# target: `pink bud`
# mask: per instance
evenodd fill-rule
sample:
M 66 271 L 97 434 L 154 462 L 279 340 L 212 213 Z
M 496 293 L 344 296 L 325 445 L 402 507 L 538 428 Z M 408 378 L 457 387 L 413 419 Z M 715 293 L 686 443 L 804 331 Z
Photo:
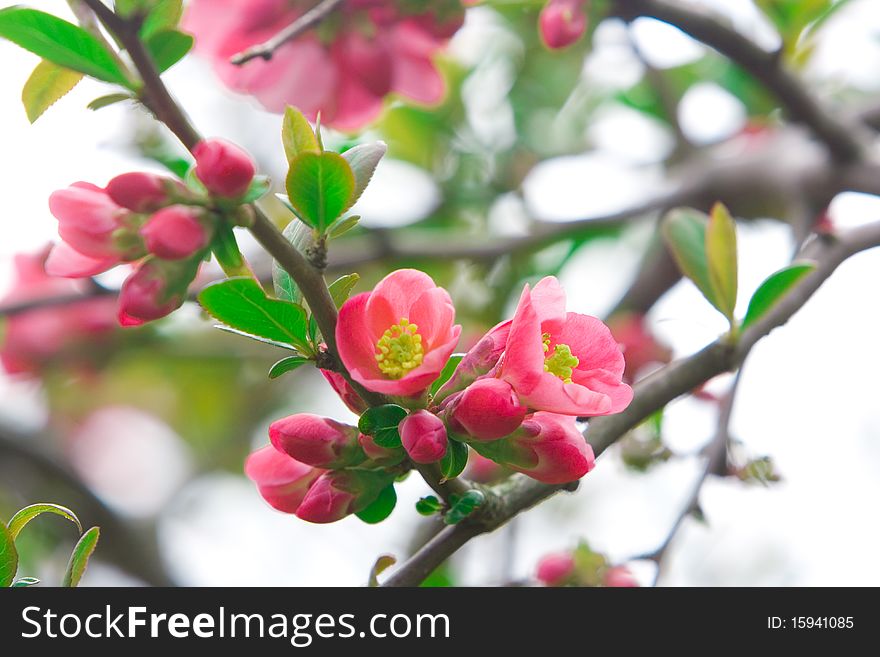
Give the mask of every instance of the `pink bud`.
M 198 210 L 185 206 L 175 205 L 164 208 L 152 215 L 140 231 L 149 252 L 162 259 L 171 260 L 190 258 L 206 247 L 210 241 L 210 232 Z
M 115 204 L 105 191 L 88 183 L 76 183 L 66 189 L 53 192 L 48 200 L 51 213 L 58 219 L 58 230 L 62 240 L 78 253 L 91 259 L 120 261 L 128 255 L 127 250 L 119 245 L 117 239 L 120 234 L 126 232 L 125 220 L 130 212 Z M 138 253 L 130 254 L 135 257 L 142 254 L 142 246 Z
M 108 183 L 107 192 L 111 199 L 118 205 L 137 213 L 152 212 L 170 203 L 172 201 L 170 191 L 180 184 L 168 178 L 145 172 L 132 172 L 115 177 Z
M 196 161 L 195 174 L 212 195 L 225 198 L 238 198 L 246 192 L 252 181 L 256 171 L 255 164 L 247 153 L 237 146 L 221 139 L 211 139 L 200 142 L 193 151 Z
M 124 282 L 119 295 L 119 321 L 122 326 L 135 326 L 164 317 L 180 307 L 184 300 L 184 293 L 196 272 L 190 268 L 173 267 L 174 263 L 151 258 L 144 261 Z
M 542 558 L 538 563 L 536 575 L 537 579 L 545 585 L 553 587 L 562 586 L 573 573 L 575 568 L 575 563 L 572 554 L 568 553 L 557 553 L 548 555 Z
M 604 585 L 607 587 L 639 587 L 639 584 L 629 569 L 624 566 L 614 566 L 606 571 L 604 578 Z
M 275 448 L 306 464 L 327 469 L 335 469 L 359 464 L 366 459 L 358 441 L 359 431 L 354 427 L 340 423 L 328 418 L 303 413 L 289 416 L 272 423 L 269 430 L 269 437 Z
M 409 415 L 400 422 L 399 429 L 403 447 L 415 463 L 433 463 L 443 458 L 447 449 L 447 432 L 442 420 L 435 415 L 425 410 L 419 410 Z
M 295 513 L 312 484 L 322 471 L 299 462 L 280 452 L 271 446 L 267 446 L 252 453 L 245 462 L 245 473 L 249 479 L 255 482 L 262 497 L 274 508 L 285 513 Z
M 466 354 L 447 383 L 443 385 L 434 398 L 435 403 L 439 404 L 452 394 L 464 389 L 478 378 L 487 374 L 498 364 L 499 360 L 505 349 L 509 335 L 512 322 L 508 320 L 496 326 L 483 336 Z
M 543 41 L 550 49 L 558 49 L 566 47 L 576 42 L 585 33 L 587 21 L 584 6 L 587 0 L 549 0 L 540 13 L 539 22 L 540 33 Z
M 470 385 L 450 406 L 451 419 L 452 425 L 456 431 L 460 429 L 465 433 L 478 440 L 495 440 L 510 434 L 520 426 L 526 415 L 527 409 L 520 402 L 513 388 L 506 382 L 496 378 L 482 378 Z
M 342 375 L 334 371 L 321 369 L 321 372 L 325 378 L 343 402 L 351 411 L 357 415 L 361 415 L 368 407 L 367 405 Z
M 339 470 L 324 473 L 314 483 L 296 512 L 298 518 L 315 523 L 330 523 L 340 520 L 348 515 L 362 510 L 375 501 L 381 491 L 393 481 L 392 477 L 384 473 L 354 470 Z

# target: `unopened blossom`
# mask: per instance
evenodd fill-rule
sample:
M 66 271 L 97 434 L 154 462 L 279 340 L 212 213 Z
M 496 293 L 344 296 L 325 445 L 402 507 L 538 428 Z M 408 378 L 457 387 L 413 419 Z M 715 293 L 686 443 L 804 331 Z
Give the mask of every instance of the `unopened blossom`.
M 359 443 L 359 432 L 357 428 L 328 418 L 306 413 L 299 413 L 273 422 L 268 430 L 272 446 L 297 460 L 312 466 L 328 469 L 333 469 L 357 465 L 363 462 L 366 457 Z
M 137 213 L 149 213 L 171 204 L 175 201 L 176 197 L 186 195 L 186 190 L 180 182 L 167 177 L 145 172 L 130 172 L 115 177 L 107 184 L 106 191 L 110 198 L 119 206 Z
M 209 139 L 198 143 L 192 151 L 196 161 L 195 174 L 209 192 L 217 197 L 233 199 L 240 197 L 247 191 L 256 174 L 256 165 L 250 156 L 236 145 L 221 139 Z
M 124 282 L 119 294 L 118 319 L 121 326 L 137 326 L 167 316 L 183 304 L 188 285 L 195 278 L 198 263 L 165 261 L 155 258 L 148 258 L 139 264 L 135 270 Z
M 404 449 L 415 463 L 425 464 L 439 461 L 446 453 L 448 444 L 446 427 L 443 422 L 435 415 L 426 410 L 417 410 L 406 417 L 399 423 L 399 431 Z
M 273 508 L 286 513 L 295 513 L 305 497 L 310 487 L 323 471 L 299 462 L 270 445 L 253 452 L 245 462 L 245 474 L 257 485 L 259 493 Z
M 494 377 L 485 377 L 471 384 L 450 403 L 448 414 L 452 428 L 477 440 L 495 440 L 510 434 L 520 426 L 526 415 L 528 409 L 521 404 L 516 393 L 511 385 L 505 381 Z
M 605 573 L 603 580 L 603 584 L 607 587 L 638 587 L 640 586 L 630 570 L 624 566 L 615 566 L 608 569 Z
M 422 393 L 439 375 L 452 353 L 459 338 L 461 327 L 454 324 L 454 308 L 447 292 L 436 286 L 428 275 L 416 270 L 404 269 L 389 274 L 373 290 L 350 298 L 340 309 L 336 332 L 339 356 L 353 379 L 371 391 L 398 396 L 416 396 Z
M 383 489 L 392 483 L 393 477 L 385 473 L 357 470 L 338 470 L 323 473 L 312 485 L 296 512 L 298 518 L 315 523 L 331 523 L 364 509 L 375 501 Z
M 539 17 L 539 32 L 544 43 L 551 49 L 559 49 L 571 45 L 580 39 L 586 31 L 587 21 L 585 9 L 588 0 L 549 0 L 542 10 Z
M 537 565 L 536 578 L 546 586 L 555 587 L 564 585 L 571 577 L 575 571 L 575 563 L 573 555 L 569 552 L 557 553 L 547 555 L 542 558 Z
M 210 223 L 202 217 L 201 211 L 188 206 L 172 205 L 155 212 L 140 229 L 140 234 L 144 241 L 146 248 L 151 254 L 166 260 L 179 260 L 193 257 L 206 248 L 211 240 L 212 234 Z

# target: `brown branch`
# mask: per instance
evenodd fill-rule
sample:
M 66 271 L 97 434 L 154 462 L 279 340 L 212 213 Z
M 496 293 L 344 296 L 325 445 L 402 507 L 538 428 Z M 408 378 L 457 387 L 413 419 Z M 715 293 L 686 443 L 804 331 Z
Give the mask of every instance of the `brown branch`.
M 263 43 L 258 44 L 232 56 L 230 62 L 235 65 L 242 65 L 254 59 L 260 58 L 267 61 L 273 57 L 276 50 L 285 44 L 318 25 L 326 19 L 343 4 L 343 0 L 323 0 L 314 7 L 299 17 L 295 21 Z

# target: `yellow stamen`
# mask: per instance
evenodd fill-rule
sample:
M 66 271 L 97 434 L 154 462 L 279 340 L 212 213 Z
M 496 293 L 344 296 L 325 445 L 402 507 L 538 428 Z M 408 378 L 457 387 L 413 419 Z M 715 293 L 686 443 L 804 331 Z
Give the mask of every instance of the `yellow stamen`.
M 568 384 L 572 383 L 572 378 L 573 370 L 579 365 L 579 359 L 571 353 L 570 347 L 565 344 L 556 344 L 552 353 L 550 353 L 550 345 L 551 339 L 549 334 L 545 333 L 543 336 L 543 348 L 545 355 L 544 371 L 548 372 L 561 379 L 564 383 Z
M 409 322 L 407 318 L 402 318 L 399 323 L 394 325 L 387 329 L 377 343 L 375 357 L 381 372 L 391 379 L 400 379 L 422 363 L 424 356 L 422 341 L 422 336 L 418 334 L 418 326 Z

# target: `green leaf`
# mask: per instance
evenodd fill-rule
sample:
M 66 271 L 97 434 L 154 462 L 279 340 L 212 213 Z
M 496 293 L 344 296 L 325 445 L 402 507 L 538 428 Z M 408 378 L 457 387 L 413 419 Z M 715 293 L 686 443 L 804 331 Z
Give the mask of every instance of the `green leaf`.
M 359 420 L 358 426 L 361 433 L 372 436 L 377 445 L 387 448 L 396 448 L 402 445 L 397 425 L 407 416 L 407 410 L 395 404 L 388 404 L 368 409 L 362 414 Z
M 471 515 L 481 506 L 485 503 L 485 496 L 480 490 L 470 490 L 459 498 L 455 499 L 451 507 L 444 517 L 444 522 L 449 525 L 454 525 L 459 523 Z
M 303 297 L 299 288 L 292 278 L 278 262 L 273 260 L 273 283 L 276 296 L 280 299 L 296 303 L 300 303 Z M 284 237 L 301 253 L 312 243 L 311 231 L 303 224 L 298 221 L 291 221 L 283 230 Z
M 368 587 L 379 587 L 378 578 L 379 575 L 397 562 L 395 557 L 391 555 L 381 555 L 376 561 L 371 570 L 368 580 Z
M 718 309 L 733 323 L 738 281 L 736 224 L 726 207 L 720 203 L 716 203 L 712 209 L 706 230 L 705 246 L 710 282 Z
M 343 211 L 347 210 L 354 205 L 366 189 L 379 163 L 387 151 L 387 145 L 382 141 L 358 145 L 348 150 L 342 155 L 348 162 L 354 175 L 355 186 L 347 207 Z
M 286 183 L 289 201 L 302 220 L 320 233 L 324 233 L 340 216 L 347 207 L 355 188 L 355 180 L 354 175 L 347 161 L 337 153 L 329 152 L 316 153 L 312 152 L 305 152 L 298 155 L 291 163 Z
M 255 176 L 248 189 L 240 201 L 241 204 L 247 204 L 255 202 L 264 196 L 269 190 L 271 186 L 270 179 L 266 176 Z
M 368 506 L 355 514 L 360 519 L 364 522 L 370 524 L 376 524 L 383 521 L 391 514 L 397 503 L 397 497 L 394 485 L 390 484 L 380 492 L 376 500 Z
M 83 534 L 72 552 L 64 578 L 62 583 L 62 587 L 76 587 L 79 583 L 86 569 L 88 562 L 96 547 L 99 539 L 100 531 L 99 527 L 93 527 Z
M 295 370 L 307 363 L 311 360 L 301 356 L 293 356 L 281 360 L 275 363 L 271 368 L 269 372 L 269 378 L 274 379 L 278 378 L 284 374 Z
M 247 277 L 229 279 L 208 285 L 199 295 L 200 304 L 214 317 L 228 326 L 253 335 L 296 347 L 305 354 L 311 354 L 311 348 L 307 339 L 307 327 L 308 321 L 306 312 L 300 305 L 286 301 L 268 298 L 262 288 L 254 279 Z
M 102 96 L 91 101 L 87 106 L 90 110 L 96 111 L 114 104 L 125 101 L 134 99 L 129 93 L 115 93 Z
M 238 330 L 228 326 L 220 324 L 213 327 L 222 331 L 243 337 L 265 344 L 299 354 L 297 350 L 293 345 L 272 340 L 251 334 L 244 331 Z
M 788 291 L 807 275 L 815 270 L 816 266 L 814 263 L 795 263 L 774 273 L 761 284 L 751 298 L 745 317 L 740 328 L 745 329 L 769 312 L 785 295 Z
M 18 567 L 18 556 L 13 539 L 6 525 L 0 522 L 0 588 L 9 587 L 13 581 Z
M 17 538 L 22 529 L 33 519 L 45 513 L 50 513 L 58 515 L 67 519 L 76 525 L 79 533 L 82 534 L 82 527 L 80 522 L 76 515 L 69 509 L 59 505 L 47 503 L 41 503 L 28 506 L 18 511 L 9 522 L 8 527 L 9 532 L 13 540 Z
M 430 495 L 432 496 L 421 497 L 416 503 L 415 507 L 417 512 L 421 515 L 426 516 L 430 516 L 435 514 L 442 510 L 443 506 L 436 496 Z
M 291 163 L 302 153 L 308 152 L 319 153 L 320 149 L 318 140 L 311 126 L 306 118 L 297 108 L 288 106 L 285 110 L 282 125 L 282 141 L 287 160 Z
M 194 39 L 191 35 L 175 30 L 167 30 L 152 34 L 144 43 L 160 73 L 166 71 L 183 58 L 192 48 L 194 44 Z
M 149 13 L 141 26 L 139 34 L 142 40 L 147 40 L 152 35 L 159 32 L 176 28 L 180 21 L 183 11 L 183 5 L 182 0 L 159 0 L 154 7 Z
M 432 383 L 429 389 L 430 395 L 435 395 L 444 384 L 449 381 L 453 374 L 465 355 L 462 353 L 452 354 L 440 374 L 437 380 Z
M 723 307 L 716 298 L 710 278 L 706 252 L 708 216 L 694 209 L 679 209 L 669 213 L 662 223 L 661 230 L 671 252 L 683 275 L 692 281 L 711 304 L 724 313 Z
M 358 215 L 352 215 L 344 219 L 335 223 L 327 234 L 330 239 L 334 239 L 339 237 L 356 227 L 360 221 L 361 217 Z
M 22 91 L 22 101 L 30 123 L 34 123 L 46 110 L 72 90 L 82 80 L 83 74 L 44 60 L 34 70 L 25 84 Z
M 21 588 L 33 586 L 39 584 L 41 580 L 31 577 L 22 577 L 16 581 L 12 584 L 12 588 Z
M 44 12 L 27 8 L 14 6 L 0 10 L 0 38 L 5 38 L 47 60 L 65 68 L 74 70 L 97 79 L 131 88 L 131 83 L 113 56 L 100 41 L 84 29 Z
M 448 480 L 458 477 L 466 467 L 468 459 L 468 448 L 465 444 L 453 439 L 449 439 L 446 453 L 440 462 L 440 467 L 444 480 Z
M 354 287 L 360 279 L 359 274 L 354 273 L 340 277 L 329 286 L 330 294 L 337 308 L 340 308 L 349 298 Z

